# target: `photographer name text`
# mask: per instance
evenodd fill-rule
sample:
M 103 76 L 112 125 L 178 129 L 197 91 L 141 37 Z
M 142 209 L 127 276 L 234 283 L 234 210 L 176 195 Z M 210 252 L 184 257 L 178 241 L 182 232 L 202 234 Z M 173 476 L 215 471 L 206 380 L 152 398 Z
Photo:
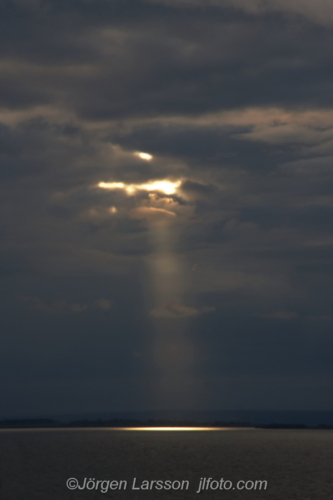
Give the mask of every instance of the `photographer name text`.
M 189 490 L 191 487 L 190 481 L 186 479 L 146 479 L 140 480 L 135 477 L 131 480 L 101 479 L 89 478 L 85 478 L 80 481 L 75 478 L 69 478 L 65 484 L 69 490 L 95 490 L 105 493 L 116 490 L 151 491 L 153 490 L 158 491 L 168 490 L 173 491 Z M 240 480 L 236 482 L 222 478 L 216 479 L 209 477 L 201 477 L 195 487 L 196 493 L 200 493 L 206 491 L 214 491 L 219 490 L 227 491 L 232 490 L 243 491 L 266 491 L 269 483 L 265 480 Z

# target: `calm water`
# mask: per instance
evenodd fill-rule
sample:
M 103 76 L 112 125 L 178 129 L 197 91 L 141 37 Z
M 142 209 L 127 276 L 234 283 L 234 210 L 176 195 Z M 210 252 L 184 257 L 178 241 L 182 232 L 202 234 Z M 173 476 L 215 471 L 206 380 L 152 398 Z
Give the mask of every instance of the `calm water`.
M 281 430 L 243 430 L 204 432 L 135 432 L 100 429 L 84 430 L 26 430 L 0 431 L 1 484 L 0 489 L 0 500 L 77 500 L 110 498 L 117 499 L 184 499 L 301 500 L 333 500 L 333 431 Z M 201 477 L 233 481 L 233 487 L 241 480 L 268 480 L 268 487 L 266 491 L 207 490 L 196 494 Z M 81 487 L 85 477 L 100 480 L 127 480 L 127 490 L 109 490 L 104 494 L 100 489 L 92 491 L 82 490 L 69 491 L 66 486 L 66 479 L 77 478 Z M 137 478 L 135 486 L 141 485 L 143 480 L 189 480 L 189 490 L 132 490 L 133 478 Z

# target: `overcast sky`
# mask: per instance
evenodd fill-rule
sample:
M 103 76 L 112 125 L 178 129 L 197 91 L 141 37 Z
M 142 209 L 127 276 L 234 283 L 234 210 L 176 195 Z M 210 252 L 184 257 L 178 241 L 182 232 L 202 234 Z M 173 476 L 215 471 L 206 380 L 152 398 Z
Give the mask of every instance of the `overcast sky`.
M 1 416 L 153 409 L 333 409 L 332 217 L 333 213 L 333 5 L 331 0 L 8 0 L 0 5 L 0 28 L 1 324 Z

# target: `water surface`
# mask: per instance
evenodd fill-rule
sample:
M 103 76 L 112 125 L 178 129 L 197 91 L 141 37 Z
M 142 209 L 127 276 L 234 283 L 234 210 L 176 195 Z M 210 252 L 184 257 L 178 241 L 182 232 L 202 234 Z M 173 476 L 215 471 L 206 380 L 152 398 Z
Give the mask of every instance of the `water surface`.
M 333 431 L 323 430 L 259 430 L 243 429 L 206 432 L 189 431 L 169 432 L 158 431 L 142 432 L 106 429 L 38 429 L 28 430 L 0 430 L 0 458 L 1 462 L 0 481 L 0 500 L 78 500 L 110 498 L 117 499 L 190 499 L 295 500 L 328 500 L 333 498 Z M 269 483 L 266 491 L 210 490 L 196 493 L 201 478 L 232 481 L 234 485 L 241 480 L 265 480 Z M 127 481 L 127 489 L 104 492 L 99 489 L 91 491 L 83 490 L 69 491 L 65 485 L 68 478 L 76 478 L 82 487 L 85 479 Z M 145 480 L 176 481 L 187 480 L 190 486 L 188 490 L 175 491 L 159 490 L 132 490 L 133 478 L 138 486 Z

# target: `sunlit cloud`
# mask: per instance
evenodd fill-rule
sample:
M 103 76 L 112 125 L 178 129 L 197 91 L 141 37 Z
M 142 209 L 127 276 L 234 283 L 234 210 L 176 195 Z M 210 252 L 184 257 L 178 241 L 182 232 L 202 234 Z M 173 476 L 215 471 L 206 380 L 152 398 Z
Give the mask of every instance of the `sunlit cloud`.
M 98 187 L 108 189 L 125 189 L 126 185 L 124 183 L 120 182 L 110 182 L 106 183 L 104 182 L 100 182 L 98 185 Z
M 142 184 L 128 184 L 121 182 L 99 182 L 97 185 L 99 188 L 112 190 L 117 189 L 122 189 L 126 191 L 129 195 L 133 194 L 137 191 L 143 190 L 151 192 L 160 192 L 167 195 L 171 195 L 176 194 L 177 190 L 181 185 L 182 181 L 180 180 L 175 181 L 167 180 L 159 180 L 157 181 L 152 181 Z
M 150 153 L 140 152 L 136 152 L 133 154 L 143 160 L 147 161 L 151 161 L 153 159 L 153 155 L 149 154 Z
M 181 181 L 180 180 L 176 181 L 163 180 L 161 181 L 155 181 L 145 184 L 139 185 L 138 187 L 139 189 L 143 189 L 149 191 L 159 191 L 169 195 L 175 194 L 177 189 L 181 185 Z

